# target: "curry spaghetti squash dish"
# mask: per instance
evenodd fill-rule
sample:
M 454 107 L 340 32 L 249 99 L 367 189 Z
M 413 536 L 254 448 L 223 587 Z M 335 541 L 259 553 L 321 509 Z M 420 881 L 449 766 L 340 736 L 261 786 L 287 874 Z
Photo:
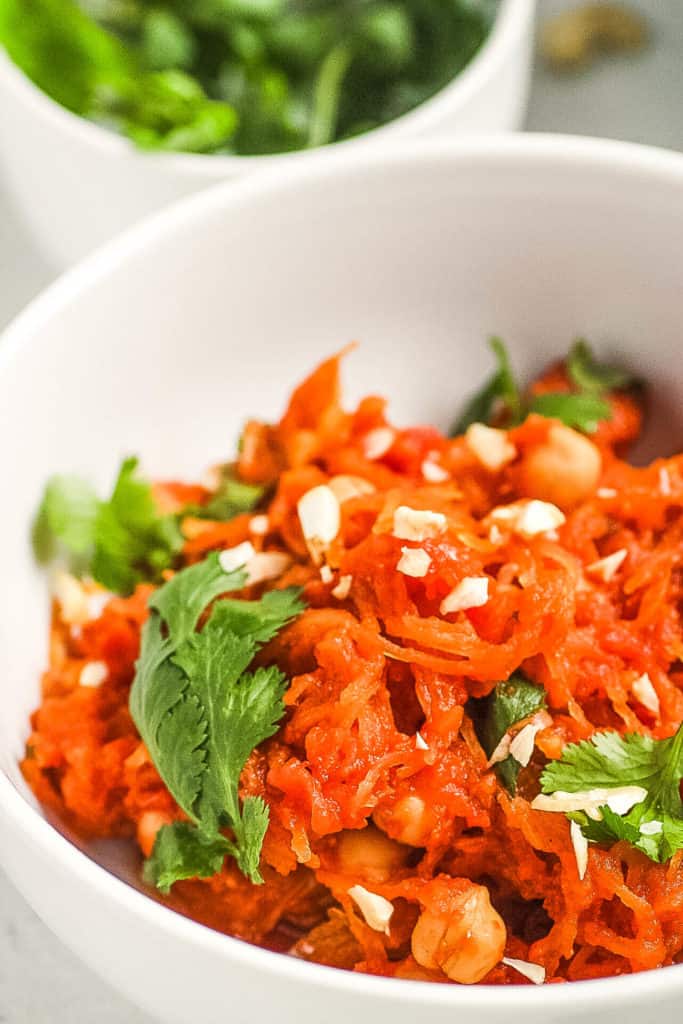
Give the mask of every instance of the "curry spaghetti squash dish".
M 557 983 L 640 971 L 683 961 L 683 455 L 637 468 L 622 460 L 641 430 L 644 388 L 623 370 L 599 362 L 583 341 L 527 389 L 519 388 L 503 344 L 494 339 L 495 371 L 447 436 L 430 426 L 396 427 L 388 420 L 384 398 L 368 396 L 350 413 L 339 403 L 339 356 L 325 362 L 295 390 L 280 422 L 247 422 L 235 461 L 212 469 L 200 483 L 146 482 L 132 458 L 123 463 L 111 495 L 103 500 L 78 477 L 50 478 L 33 530 L 39 555 L 52 560 L 53 602 L 49 663 L 21 767 L 37 798 L 78 835 L 135 839 L 142 854 L 141 874 L 151 893 L 179 912 L 233 936 L 310 961 L 382 976 L 461 984 Z

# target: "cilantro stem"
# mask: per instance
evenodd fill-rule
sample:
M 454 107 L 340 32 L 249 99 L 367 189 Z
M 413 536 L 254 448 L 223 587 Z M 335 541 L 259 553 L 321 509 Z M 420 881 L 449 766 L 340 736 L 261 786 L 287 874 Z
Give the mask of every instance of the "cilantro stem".
M 337 122 L 343 80 L 351 62 L 353 54 L 350 46 L 346 41 L 332 48 L 323 61 L 314 88 L 313 105 L 308 138 L 308 147 L 312 148 L 326 144 L 333 140 Z

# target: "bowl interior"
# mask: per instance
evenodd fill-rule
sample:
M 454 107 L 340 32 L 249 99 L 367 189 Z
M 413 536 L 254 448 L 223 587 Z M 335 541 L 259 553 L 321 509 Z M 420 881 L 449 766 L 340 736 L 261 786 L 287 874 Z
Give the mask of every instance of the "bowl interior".
M 679 448 L 683 434 L 683 363 L 676 358 L 680 344 L 680 270 L 683 245 L 683 164 L 674 158 L 616 146 L 515 140 L 351 159 L 216 190 L 181 205 L 113 245 L 62 281 L 11 329 L 0 354 L 0 470 L 9 490 L 3 506 L 5 582 L 0 595 L 0 767 L 30 801 L 16 766 L 46 655 L 47 588 L 32 560 L 28 528 L 46 477 L 57 470 L 84 474 L 107 487 L 122 455 L 137 452 L 149 474 L 196 478 L 206 465 L 232 455 L 239 430 L 247 416 L 276 418 L 292 386 L 320 359 L 356 339 L 361 345 L 346 361 L 349 403 L 368 391 L 387 395 L 397 422 L 432 422 L 447 428 L 464 397 L 491 368 L 485 338 L 495 332 L 506 340 L 521 375 L 529 374 L 565 350 L 576 334 L 588 336 L 602 354 L 616 354 L 653 384 L 649 450 Z

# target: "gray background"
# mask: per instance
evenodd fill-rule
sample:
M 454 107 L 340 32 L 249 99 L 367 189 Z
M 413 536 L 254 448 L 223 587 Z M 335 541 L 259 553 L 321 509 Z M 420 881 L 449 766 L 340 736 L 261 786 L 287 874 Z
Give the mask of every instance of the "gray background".
M 540 66 L 536 68 L 527 124 L 528 130 L 564 132 L 624 139 L 683 150 L 683 0 L 640 0 L 638 5 L 649 17 L 653 32 L 653 44 L 644 54 L 628 60 L 605 60 L 580 76 L 556 78 Z M 5 878 L 0 873 L 0 1024 L 150 1024 L 150 1018 L 134 1009 L 85 968 L 52 936 Z M 5 199 L 0 182 L 0 327 L 53 276 L 50 267 L 42 260 Z M 566 0 L 539 0 L 540 19 L 570 5 Z

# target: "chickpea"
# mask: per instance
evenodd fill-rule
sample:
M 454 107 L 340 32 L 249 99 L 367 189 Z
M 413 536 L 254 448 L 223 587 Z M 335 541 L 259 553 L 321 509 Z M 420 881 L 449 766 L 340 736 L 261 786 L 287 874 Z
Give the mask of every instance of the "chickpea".
M 383 882 L 391 878 L 405 863 L 409 851 L 371 825 L 359 830 L 348 830 L 340 833 L 336 852 L 341 873 L 352 875 L 359 874 L 368 881 Z
M 553 424 L 548 433 L 546 441 L 526 452 L 519 467 L 518 485 L 520 493 L 524 496 L 548 501 L 565 509 L 576 505 L 595 491 L 601 474 L 602 462 L 600 451 L 587 437 L 562 424 Z
M 414 928 L 411 943 L 413 957 L 422 966 L 431 970 L 439 969 L 453 981 L 463 984 L 474 984 L 482 980 L 503 957 L 506 939 L 506 929 L 503 920 L 491 904 L 487 888 L 465 879 L 437 879 L 430 886 L 421 901 L 425 907 Z
M 409 794 L 402 798 L 390 809 L 381 809 L 375 812 L 374 819 L 379 828 L 398 841 L 413 847 L 421 847 L 426 845 L 429 837 L 435 826 L 436 822 L 433 813 L 429 811 L 424 800 L 416 794 Z

